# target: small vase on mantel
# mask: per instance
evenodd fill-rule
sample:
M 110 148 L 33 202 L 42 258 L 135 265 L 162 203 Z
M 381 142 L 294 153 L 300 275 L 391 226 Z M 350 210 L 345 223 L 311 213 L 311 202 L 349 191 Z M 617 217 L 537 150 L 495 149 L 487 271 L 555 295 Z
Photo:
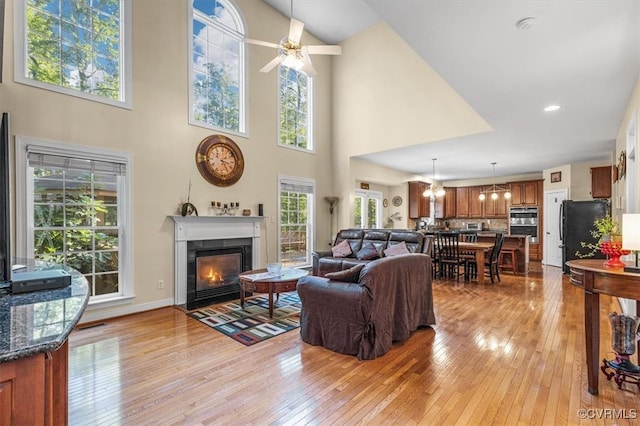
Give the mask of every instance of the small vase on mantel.
M 621 236 L 610 236 L 612 237 L 604 238 L 600 243 L 600 251 L 609 258 L 604 262 L 604 266 L 611 267 L 624 267 L 625 263 L 620 260 L 620 256 L 630 254 L 630 250 L 623 250 L 622 245 Z

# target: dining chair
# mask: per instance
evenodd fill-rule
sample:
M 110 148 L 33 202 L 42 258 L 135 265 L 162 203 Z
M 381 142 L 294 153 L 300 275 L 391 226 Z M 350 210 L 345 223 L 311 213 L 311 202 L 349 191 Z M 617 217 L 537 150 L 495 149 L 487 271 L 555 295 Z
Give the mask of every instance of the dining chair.
M 498 258 L 500 252 L 504 241 L 504 233 L 497 232 L 495 237 L 494 246 L 485 258 L 483 273 L 491 279 L 491 283 L 495 283 L 496 278 L 498 282 L 500 282 Z M 477 266 L 475 262 L 468 262 L 465 266 L 465 277 L 473 278 L 477 276 Z
M 459 232 L 440 232 L 436 238 L 438 255 L 439 271 L 440 276 L 443 277 L 451 278 L 455 277 L 458 282 L 459 276 L 465 272 L 460 272 L 460 267 L 465 265 L 465 260 L 460 257 L 459 244 Z

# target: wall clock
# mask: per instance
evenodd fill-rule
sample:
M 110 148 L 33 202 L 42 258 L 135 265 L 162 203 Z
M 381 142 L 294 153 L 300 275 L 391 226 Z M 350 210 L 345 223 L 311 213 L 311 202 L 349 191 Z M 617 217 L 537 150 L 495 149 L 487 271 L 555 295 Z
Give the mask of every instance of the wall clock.
M 196 161 L 197 167 L 202 176 L 209 182 L 214 185 L 223 187 L 233 185 L 239 180 L 243 173 L 244 169 L 244 159 L 241 151 L 237 144 L 229 138 L 223 135 L 212 135 L 201 141 L 196 152 Z
M 398 207 L 402 205 L 402 198 L 399 196 L 395 196 L 392 198 L 392 202 L 393 206 Z

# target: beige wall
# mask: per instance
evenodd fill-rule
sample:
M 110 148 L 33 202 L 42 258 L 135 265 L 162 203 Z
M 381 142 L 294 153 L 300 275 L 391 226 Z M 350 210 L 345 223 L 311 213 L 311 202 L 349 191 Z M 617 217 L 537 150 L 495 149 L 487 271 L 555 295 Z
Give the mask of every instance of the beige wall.
M 630 183 L 627 178 L 628 173 L 614 184 L 613 195 L 618 199 L 614 201 L 612 211 L 615 219 L 622 224 L 622 213 L 636 213 L 640 212 L 640 194 L 637 188 L 640 188 L 640 161 L 637 160 L 640 147 L 640 106 L 640 74 L 632 93 L 623 119 L 620 126 L 616 140 L 616 151 L 613 157 L 617 164 L 621 151 L 625 151 L 629 155 L 627 132 L 630 124 L 635 119 L 636 127 L 636 132 L 629 142 L 635 146 L 635 153 L 636 161 L 631 163 L 627 160 L 628 168 L 631 167 L 635 169 L 635 203 L 628 199 L 627 187 Z M 627 299 L 619 299 L 623 312 L 629 315 L 635 315 L 635 305 L 634 301 Z M 626 207 L 629 201 L 629 208 Z
M 215 187 L 201 177 L 194 162 L 196 147 L 204 137 L 218 132 L 188 124 L 188 46 L 191 36 L 187 32 L 187 0 L 134 0 L 133 5 L 133 106 L 131 110 L 110 106 L 15 83 L 13 79 L 13 53 L 12 2 L 7 2 L 4 50 L 4 77 L 0 89 L 0 106 L 11 114 L 11 134 L 131 152 L 133 159 L 133 281 L 136 297 L 130 304 L 104 310 L 88 310 L 86 317 L 106 317 L 172 304 L 174 275 L 173 258 L 173 222 L 166 216 L 175 214 L 180 203 L 186 201 L 188 182 L 192 182 L 191 201 L 202 214 L 207 214 L 210 200 L 235 201 L 257 214 L 257 203 L 264 203 L 267 220 L 262 229 L 268 233 L 269 247 L 262 247 L 261 259 L 276 257 L 276 222 L 277 182 L 278 174 L 315 179 L 318 200 L 333 193 L 331 186 L 331 94 L 332 80 L 331 57 L 313 57 L 319 75 L 315 79 L 315 131 L 316 153 L 310 154 L 277 146 L 277 70 L 264 74 L 257 71 L 274 56 L 276 50 L 248 45 L 249 134 L 246 138 L 229 135 L 242 149 L 245 159 L 245 173 L 238 183 L 228 188 Z M 288 30 L 289 20 L 260 0 L 234 0 L 243 13 L 249 37 L 277 42 Z M 323 236 L 329 234 L 330 218 L 324 202 L 318 201 L 316 234 Z M 163 290 L 156 289 L 156 281 L 162 279 L 166 284 Z M 302 41 L 321 43 L 305 34 Z
M 386 23 L 378 22 L 343 43 L 343 55 L 336 58 L 333 64 L 334 77 L 333 96 L 333 160 L 334 164 L 333 185 L 342 200 L 351 200 L 355 179 L 365 181 L 379 179 L 375 165 L 365 170 L 351 162 L 351 156 L 489 131 L 491 127 L 427 64 L 394 33 Z M 341 228 L 349 225 L 350 209 L 342 209 L 338 222 Z M 386 183 L 398 186 L 412 178 L 399 175 L 399 179 Z M 406 193 L 399 195 L 406 199 Z

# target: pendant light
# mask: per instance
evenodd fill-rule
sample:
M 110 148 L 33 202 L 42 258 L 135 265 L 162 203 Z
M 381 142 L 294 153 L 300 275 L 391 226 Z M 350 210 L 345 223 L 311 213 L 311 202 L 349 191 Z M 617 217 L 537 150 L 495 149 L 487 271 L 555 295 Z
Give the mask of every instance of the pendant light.
M 428 189 L 423 192 L 423 196 L 432 198 L 435 197 L 441 197 L 445 195 L 445 190 L 441 187 L 435 186 L 435 161 L 438 159 L 433 157 L 432 162 L 433 162 L 432 169 L 432 183 Z
M 493 183 L 490 191 L 482 191 L 479 196 L 479 200 L 483 202 L 486 198 L 486 195 L 489 193 L 492 200 L 497 200 L 499 197 L 499 192 L 504 192 L 503 197 L 507 200 L 511 198 L 511 194 L 508 188 L 503 188 L 495 184 L 495 168 L 496 162 L 492 162 L 493 172 Z

